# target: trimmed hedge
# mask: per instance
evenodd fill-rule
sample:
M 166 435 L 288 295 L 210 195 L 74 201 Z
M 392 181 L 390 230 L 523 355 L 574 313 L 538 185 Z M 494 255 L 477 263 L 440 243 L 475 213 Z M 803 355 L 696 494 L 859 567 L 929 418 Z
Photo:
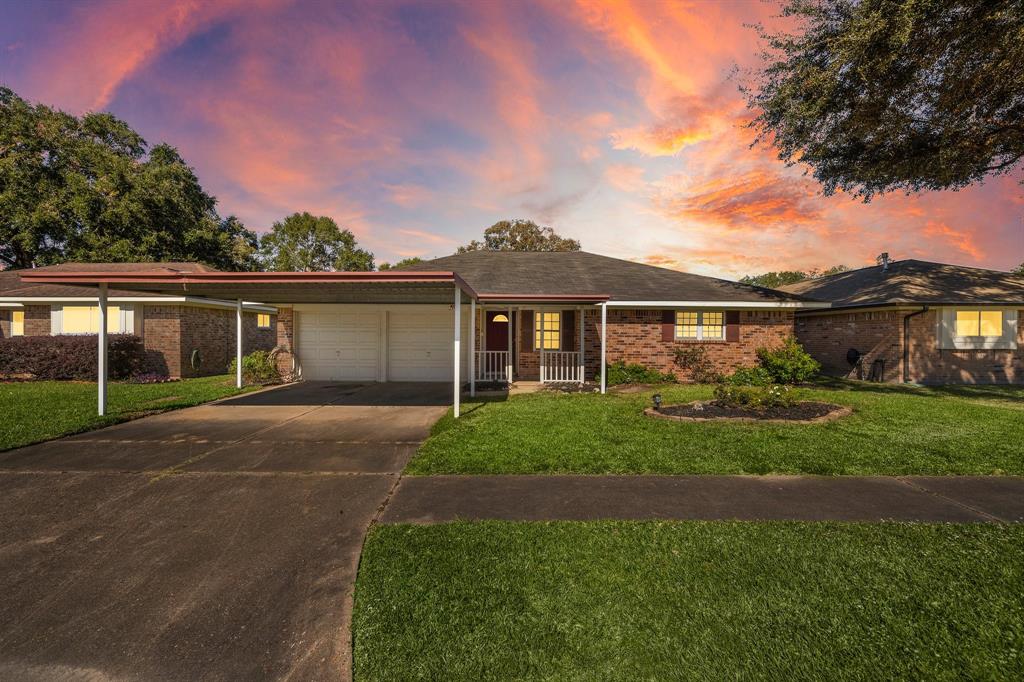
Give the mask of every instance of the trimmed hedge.
M 82 380 L 95 381 L 97 377 L 98 345 L 97 335 L 69 335 L 65 336 L 29 336 L 0 339 L 0 376 L 30 378 L 36 380 Z M 138 336 L 117 334 L 108 336 L 108 376 L 112 379 L 126 379 L 140 372 L 144 362 L 145 354 L 142 340 Z

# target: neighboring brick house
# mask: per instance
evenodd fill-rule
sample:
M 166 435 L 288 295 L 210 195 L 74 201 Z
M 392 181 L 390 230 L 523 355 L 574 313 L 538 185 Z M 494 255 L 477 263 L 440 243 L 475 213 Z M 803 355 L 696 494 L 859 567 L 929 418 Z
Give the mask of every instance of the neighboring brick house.
M 235 353 L 236 302 L 163 293 L 150 293 L 112 288 L 108 293 L 108 333 L 133 333 L 143 340 L 147 357 L 145 370 L 178 378 L 225 373 Z M 29 283 L 22 280 L 21 273 L 98 272 L 127 272 L 163 270 L 170 272 L 217 272 L 208 266 L 192 263 L 68 263 L 25 271 L 0 271 L 0 337 L 95 333 L 97 289 L 89 286 Z M 243 316 L 243 343 L 246 351 L 272 349 L 276 344 L 276 308 L 246 303 Z
M 1024 313 L 1024 278 L 1005 272 L 903 259 L 782 287 L 789 292 L 832 302 L 830 310 L 798 311 L 796 323 L 797 338 L 831 375 L 926 384 L 961 383 L 1024 383 L 1024 330 L 1019 322 Z

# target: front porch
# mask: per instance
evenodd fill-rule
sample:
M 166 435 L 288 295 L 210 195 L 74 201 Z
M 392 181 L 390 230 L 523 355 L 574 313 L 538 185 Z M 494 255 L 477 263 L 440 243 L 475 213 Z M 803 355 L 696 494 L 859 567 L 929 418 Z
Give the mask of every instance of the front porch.
M 586 350 L 586 311 L 596 306 L 577 306 L 571 307 L 552 305 L 512 306 L 481 305 L 472 307 L 470 336 L 472 364 L 470 371 L 470 391 L 475 394 L 476 382 L 491 383 L 537 382 L 541 384 L 554 383 L 586 383 L 588 357 Z

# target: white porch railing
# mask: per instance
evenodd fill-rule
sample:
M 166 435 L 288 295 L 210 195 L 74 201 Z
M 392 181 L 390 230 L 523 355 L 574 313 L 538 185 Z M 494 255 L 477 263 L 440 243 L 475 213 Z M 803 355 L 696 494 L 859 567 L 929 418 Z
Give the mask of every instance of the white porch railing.
M 509 356 L 508 351 L 476 351 L 475 370 L 477 381 L 504 381 L 511 383 Z
M 579 360 L 580 356 L 578 352 L 562 351 L 549 351 L 541 350 L 540 355 L 540 379 L 542 383 L 582 382 L 581 368 Z

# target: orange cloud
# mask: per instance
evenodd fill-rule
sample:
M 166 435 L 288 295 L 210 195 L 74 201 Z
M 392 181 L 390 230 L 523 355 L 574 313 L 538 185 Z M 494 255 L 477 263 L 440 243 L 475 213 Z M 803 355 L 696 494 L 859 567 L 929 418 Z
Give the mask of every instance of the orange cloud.
M 605 168 L 605 178 L 607 182 L 618 189 L 628 192 L 635 192 L 645 186 L 644 176 L 645 170 L 642 166 L 636 166 L 621 164 L 613 164 Z

